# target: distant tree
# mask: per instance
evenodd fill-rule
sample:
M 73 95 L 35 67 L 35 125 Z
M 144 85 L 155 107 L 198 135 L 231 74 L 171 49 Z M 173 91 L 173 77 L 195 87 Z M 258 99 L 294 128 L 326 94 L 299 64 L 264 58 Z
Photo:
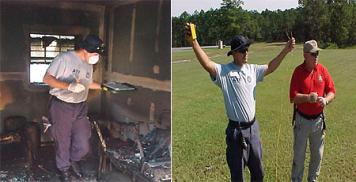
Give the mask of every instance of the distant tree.
M 337 46 L 342 47 L 356 44 L 356 0 L 298 0 L 299 5 L 296 9 L 292 9 L 272 11 L 266 9 L 260 13 L 256 11 L 247 11 L 242 9 L 243 0 L 222 0 L 222 7 L 217 9 L 211 9 L 207 11 L 196 11 L 191 15 L 184 11 L 179 17 L 172 17 L 172 46 L 188 46 L 184 33 L 184 27 L 187 22 L 194 22 L 197 26 L 198 40 L 201 45 L 214 45 L 219 40 L 223 40 L 226 45 L 234 35 L 241 34 L 246 35 L 250 38 L 259 41 L 286 41 L 287 38 L 286 33 L 292 32 L 297 41 L 303 42 L 312 39 L 316 39 L 323 48 L 334 42 Z
M 222 3 L 221 4 L 222 8 L 229 8 L 227 9 L 232 8 L 239 8 L 245 3 L 241 0 L 222 0 Z
M 351 20 L 350 24 L 349 33 L 349 44 L 351 45 L 355 45 L 356 43 L 356 0 L 354 2 L 354 4 L 350 5 L 352 7 L 350 7 L 352 14 L 350 20 Z
M 172 46 L 179 47 L 184 46 L 188 46 L 188 45 L 185 39 L 184 28 L 186 22 L 189 22 L 190 16 L 185 10 L 179 17 L 173 17 L 172 20 Z
M 334 0 L 332 4 L 331 2 L 329 6 L 330 18 L 330 22 L 331 26 L 330 27 L 333 31 L 330 32 L 331 40 L 336 43 L 337 47 L 344 47 L 348 43 L 349 37 L 349 32 L 352 21 L 351 22 L 352 12 L 352 7 L 350 6 L 349 5 L 347 0 Z
M 313 39 L 324 42 L 326 41 L 322 38 L 328 37 L 324 35 L 327 32 L 322 31 L 326 26 L 327 28 L 329 23 L 328 18 L 328 10 L 325 1 L 304 0 L 300 0 L 299 2 L 302 7 L 303 5 L 303 9 L 301 13 L 302 13 L 304 22 L 304 35 L 305 39 L 310 40 L 308 39 Z

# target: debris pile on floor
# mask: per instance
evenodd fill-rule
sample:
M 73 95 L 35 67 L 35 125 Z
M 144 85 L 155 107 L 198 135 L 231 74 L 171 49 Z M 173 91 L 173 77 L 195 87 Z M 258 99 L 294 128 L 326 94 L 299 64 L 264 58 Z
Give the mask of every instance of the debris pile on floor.
M 170 131 L 156 128 L 144 136 L 140 136 L 136 141 L 128 140 L 126 142 L 119 139 L 107 139 L 108 147 L 106 151 L 106 155 L 108 156 L 111 163 L 113 165 L 121 171 L 131 176 L 132 176 L 133 181 L 171 181 L 171 167 L 170 144 Z

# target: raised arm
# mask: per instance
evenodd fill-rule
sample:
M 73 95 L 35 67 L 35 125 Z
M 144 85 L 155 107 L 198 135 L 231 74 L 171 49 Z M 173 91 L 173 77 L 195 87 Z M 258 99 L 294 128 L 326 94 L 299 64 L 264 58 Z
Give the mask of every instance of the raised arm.
M 210 59 L 207 55 L 202 49 L 199 44 L 197 40 L 195 40 L 192 42 L 192 46 L 196 56 L 199 62 L 206 71 L 209 72 L 210 75 L 214 77 L 216 76 L 215 63 L 212 61 Z
M 198 39 L 192 39 L 190 28 L 189 25 L 191 24 L 187 24 L 186 28 L 185 26 L 186 32 L 186 38 L 189 43 L 191 43 L 192 47 L 197 58 L 199 62 L 202 66 L 211 76 L 216 77 L 215 63 L 212 61 L 210 59 L 200 46 L 197 40 Z
M 292 37 L 286 44 L 284 48 L 273 60 L 269 62 L 268 67 L 264 74 L 266 76 L 271 73 L 275 71 L 279 66 L 282 61 L 286 55 L 294 49 L 295 41 L 296 40 Z

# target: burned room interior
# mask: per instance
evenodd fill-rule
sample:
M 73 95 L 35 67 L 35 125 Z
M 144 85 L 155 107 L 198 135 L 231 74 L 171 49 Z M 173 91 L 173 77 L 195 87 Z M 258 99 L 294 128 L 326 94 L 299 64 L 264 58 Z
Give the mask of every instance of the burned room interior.
M 92 129 L 90 141 L 91 147 L 82 164 L 84 178 L 73 180 L 84 181 L 171 181 L 171 42 L 171 38 L 170 0 L 105 0 L 49 1 L 1 0 L 0 5 L 0 112 L 1 120 L 0 127 L 1 139 L 0 158 L 0 181 L 60 181 L 55 162 L 54 142 L 47 130 L 51 127 L 48 123 L 48 114 L 49 86 L 44 83 L 42 79 L 49 65 L 55 56 L 62 52 L 73 50 L 76 44 L 89 34 L 96 34 L 105 42 L 105 55 L 101 57 L 99 63 L 94 65 L 93 80 L 104 85 L 101 91 L 90 91 L 88 97 L 88 115 Z

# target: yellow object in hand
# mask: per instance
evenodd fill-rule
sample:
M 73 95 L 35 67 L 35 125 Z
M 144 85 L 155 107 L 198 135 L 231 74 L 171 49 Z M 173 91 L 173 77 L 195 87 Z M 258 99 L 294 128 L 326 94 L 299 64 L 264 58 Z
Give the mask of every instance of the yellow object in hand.
M 195 40 L 197 38 L 196 34 L 195 25 L 192 23 L 190 23 L 190 28 L 192 40 Z

